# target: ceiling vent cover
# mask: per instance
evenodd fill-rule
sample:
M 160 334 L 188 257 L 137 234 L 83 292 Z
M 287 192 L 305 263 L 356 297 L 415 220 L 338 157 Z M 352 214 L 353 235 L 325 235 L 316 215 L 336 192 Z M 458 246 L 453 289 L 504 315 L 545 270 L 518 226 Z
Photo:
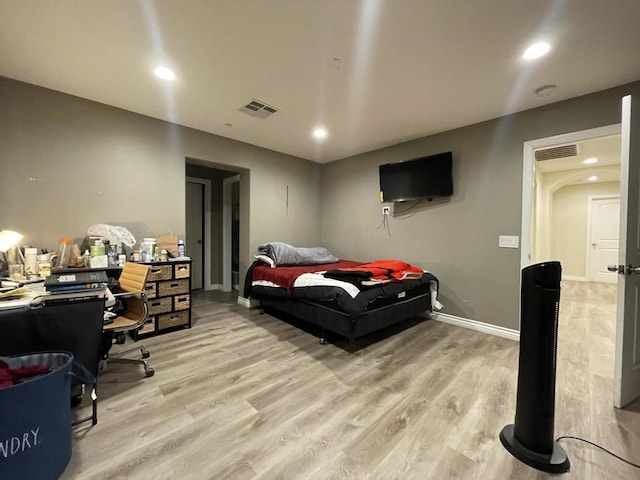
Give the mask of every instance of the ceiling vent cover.
M 535 157 L 536 161 L 543 161 L 561 158 L 575 157 L 578 156 L 578 144 L 569 144 L 565 145 L 557 146 L 541 149 L 535 151 Z
M 262 118 L 266 118 L 270 116 L 278 111 L 278 109 L 260 100 L 252 98 L 248 103 L 242 106 L 239 110 L 248 114 L 255 117 Z

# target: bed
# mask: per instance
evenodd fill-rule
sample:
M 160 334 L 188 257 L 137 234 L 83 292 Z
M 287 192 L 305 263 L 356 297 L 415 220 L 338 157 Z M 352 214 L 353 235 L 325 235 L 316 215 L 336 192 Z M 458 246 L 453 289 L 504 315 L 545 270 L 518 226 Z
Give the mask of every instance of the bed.
M 379 275 L 370 266 L 378 266 L 380 261 L 369 263 L 338 259 L 332 256 L 327 257 L 328 263 L 281 265 L 267 255 L 256 255 L 257 260 L 248 268 L 244 288 L 244 297 L 259 300 L 262 310 L 273 313 L 283 313 L 320 327 L 320 343 L 325 343 L 326 331 L 345 336 L 352 344 L 355 339 L 433 310 L 437 307 L 438 279 L 430 273 L 411 267 L 409 274 L 405 271 L 395 277 Z

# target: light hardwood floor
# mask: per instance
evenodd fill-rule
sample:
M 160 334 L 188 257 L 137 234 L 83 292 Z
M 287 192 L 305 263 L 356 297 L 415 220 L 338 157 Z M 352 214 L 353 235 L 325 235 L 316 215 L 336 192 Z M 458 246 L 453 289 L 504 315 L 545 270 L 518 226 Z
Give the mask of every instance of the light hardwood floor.
M 157 375 L 147 380 L 132 366 L 113 364 L 100 378 L 99 425 L 74 430 L 74 452 L 63 479 L 488 479 L 542 479 L 554 477 L 532 469 L 509 456 L 497 437 L 503 425 L 514 421 L 519 343 L 435 321 L 412 322 L 390 334 L 360 341 L 350 353 L 344 341 L 320 346 L 317 337 L 293 325 L 235 304 L 235 296 L 216 292 L 194 294 L 193 328 L 145 340 Z M 555 433 L 582 436 L 603 445 L 636 462 L 640 461 L 640 403 L 622 411 L 612 408 L 612 393 L 615 287 L 565 281 L 562 286 Z M 573 465 L 563 479 L 640 479 L 640 472 L 585 444 L 567 440 L 563 444 Z

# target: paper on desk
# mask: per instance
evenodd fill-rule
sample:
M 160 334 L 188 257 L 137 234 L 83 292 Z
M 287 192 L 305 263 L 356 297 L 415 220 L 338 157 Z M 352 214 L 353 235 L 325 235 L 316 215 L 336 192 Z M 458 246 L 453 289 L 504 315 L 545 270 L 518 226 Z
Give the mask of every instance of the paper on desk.
M 26 287 L 19 287 L 21 288 L 16 288 L 6 291 L 0 292 L 0 300 L 8 300 L 17 298 L 21 298 L 27 295 L 31 290 Z

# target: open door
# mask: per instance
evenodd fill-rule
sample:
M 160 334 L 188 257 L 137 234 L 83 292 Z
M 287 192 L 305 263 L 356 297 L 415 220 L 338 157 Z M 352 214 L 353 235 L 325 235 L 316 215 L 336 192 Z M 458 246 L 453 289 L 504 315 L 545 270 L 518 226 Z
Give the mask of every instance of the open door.
M 621 176 L 620 189 L 620 246 L 617 266 L 609 266 L 610 270 L 619 272 L 618 294 L 614 383 L 614 406 L 621 408 L 640 397 L 640 224 L 639 220 L 640 210 L 640 110 L 636 100 L 635 110 L 632 110 L 632 96 L 625 96 L 622 100 Z

